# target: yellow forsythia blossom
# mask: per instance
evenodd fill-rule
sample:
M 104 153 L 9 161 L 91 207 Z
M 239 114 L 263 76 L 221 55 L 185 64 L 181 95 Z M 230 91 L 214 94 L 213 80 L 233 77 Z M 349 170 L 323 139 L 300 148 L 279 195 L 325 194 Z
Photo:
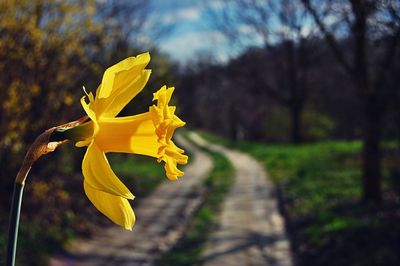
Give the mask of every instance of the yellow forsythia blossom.
M 81 98 L 81 103 L 90 120 L 74 130 L 75 139 L 79 140 L 75 145 L 80 147 L 88 146 L 82 165 L 82 169 L 84 177 L 84 189 L 86 194 L 95 207 L 115 223 L 127 229 L 131 229 L 135 221 L 135 215 L 127 199 L 134 199 L 133 195 L 114 173 L 110 166 L 105 154 L 109 152 L 133 153 L 151 156 L 157 158 L 158 162 L 165 161 L 166 176 L 173 181 L 184 174 L 177 167 L 177 163 L 186 165 L 188 157 L 183 154 L 183 150 L 177 147 L 171 139 L 176 128 L 184 126 L 185 123 L 174 114 L 175 107 L 168 105 L 174 89 L 163 87 L 155 93 L 153 100 L 158 103 L 150 107 L 148 112 L 132 116 L 116 117 L 121 110 L 142 90 L 149 78 L 151 71 L 145 68 L 150 60 L 149 52 L 134 57 L 128 58 L 107 69 L 103 76 L 101 85 L 97 89 L 95 98 L 92 93 L 88 93 L 89 103 L 85 102 L 85 96 Z

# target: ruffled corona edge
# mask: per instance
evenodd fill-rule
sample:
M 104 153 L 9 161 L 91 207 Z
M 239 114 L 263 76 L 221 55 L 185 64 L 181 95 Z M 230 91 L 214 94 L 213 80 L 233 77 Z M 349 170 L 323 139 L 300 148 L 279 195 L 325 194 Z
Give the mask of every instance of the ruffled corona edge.
M 158 149 L 158 162 L 165 161 L 165 166 L 164 166 L 168 179 L 173 180 L 179 179 L 177 178 L 185 174 L 177 168 L 177 164 L 186 164 L 188 160 L 188 156 L 184 155 L 184 150 L 176 146 L 172 140 L 175 129 L 183 126 L 186 124 L 182 120 L 175 115 L 176 106 L 168 106 L 170 100 L 174 89 L 173 87 L 167 89 L 166 86 L 164 86 L 154 94 L 153 101 L 157 101 L 157 105 L 150 106 L 150 113 L 156 130 L 156 134 L 158 138 L 158 142 L 160 146 Z

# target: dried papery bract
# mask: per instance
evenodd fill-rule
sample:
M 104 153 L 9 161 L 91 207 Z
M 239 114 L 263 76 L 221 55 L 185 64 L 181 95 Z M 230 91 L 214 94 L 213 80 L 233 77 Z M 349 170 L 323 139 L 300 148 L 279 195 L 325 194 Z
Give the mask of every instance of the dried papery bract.
M 80 125 L 87 120 L 87 116 L 81 117 L 81 119 L 74 121 L 58 126 L 50 128 L 45 131 L 37 137 L 28 150 L 21 167 L 16 177 L 16 183 L 24 183 L 29 172 L 34 163 L 43 155 L 54 151 L 60 146 L 68 141 L 63 135 L 63 131 L 73 128 Z

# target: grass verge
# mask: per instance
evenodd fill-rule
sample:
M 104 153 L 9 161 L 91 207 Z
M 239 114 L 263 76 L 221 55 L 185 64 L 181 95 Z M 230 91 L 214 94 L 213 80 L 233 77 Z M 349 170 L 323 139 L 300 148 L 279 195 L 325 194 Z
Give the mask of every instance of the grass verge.
M 385 143 L 384 172 L 384 199 L 381 205 L 368 205 L 361 202 L 361 141 L 334 141 L 319 143 L 299 145 L 266 144 L 245 142 L 231 143 L 223 139 L 208 134 L 202 133 L 205 138 L 213 142 L 233 146 L 251 154 L 264 163 L 273 180 L 282 191 L 282 199 L 291 234 L 292 241 L 298 265 L 400 265 L 400 258 L 398 254 L 400 247 L 400 213 L 399 195 L 395 193 L 396 189 L 396 181 L 400 180 L 399 167 L 400 163 L 399 156 L 394 156 L 393 145 Z

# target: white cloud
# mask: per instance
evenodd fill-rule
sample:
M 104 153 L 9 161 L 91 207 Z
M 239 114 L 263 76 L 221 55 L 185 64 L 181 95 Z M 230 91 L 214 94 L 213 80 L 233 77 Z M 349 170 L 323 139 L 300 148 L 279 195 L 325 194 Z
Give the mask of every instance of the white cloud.
M 238 26 L 238 31 L 243 34 L 248 34 L 252 33 L 252 35 L 255 31 L 254 27 L 249 26 L 249 25 L 242 24 Z
M 215 1 L 213 1 L 212 1 L 208 3 L 207 4 L 208 7 L 215 10 L 219 10 L 223 8 L 224 8 L 224 4 L 227 4 L 222 1 L 213 0 Z
M 187 61 L 200 52 L 205 51 L 211 51 L 212 54 L 218 54 L 222 59 L 226 58 L 225 52 L 227 54 L 228 45 L 227 40 L 224 35 L 216 31 L 204 31 L 202 32 L 195 32 L 184 35 L 179 37 L 175 37 L 170 39 L 164 40 L 160 45 L 161 50 L 169 54 L 174 59 L 181 62 L 185 62 Z
M 160 18 L 161 22 L 165 24 L 176 24 L 174 23 L 185 21 L 185 22 L 192 21 L 196 21 L 200 19 L 201 15 L 201 11 L 199 8 L 195 7 L 188 7 L 184 8 L 178 9 L 174 12 L 167 13 Z

